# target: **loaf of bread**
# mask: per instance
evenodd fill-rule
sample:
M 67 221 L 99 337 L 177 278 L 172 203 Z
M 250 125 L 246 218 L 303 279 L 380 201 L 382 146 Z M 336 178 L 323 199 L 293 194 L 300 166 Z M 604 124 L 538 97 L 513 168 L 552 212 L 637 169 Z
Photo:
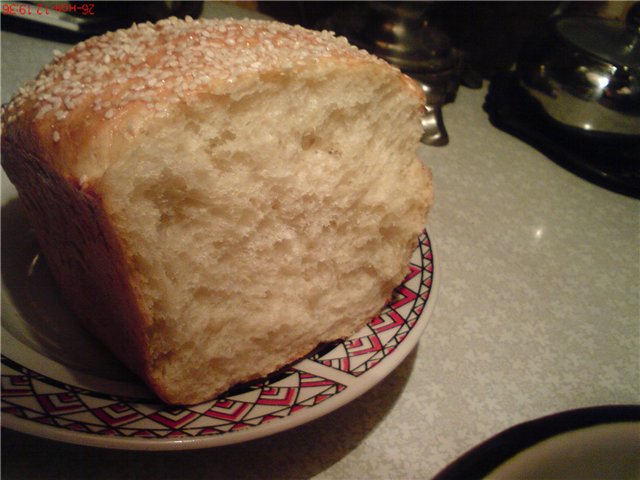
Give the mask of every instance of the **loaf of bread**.
M 167 403 L 191 404 L 210 399 L 236 384 L 262 377 L 310 352 L 320 343 L 347 337 L 378 313 L 404 275 L 431 202 L 431 174 L 416 157 L 424 100 L 422 90 L 401 72 L 329 32 L 317 32 L 273 22 L 250 20 L 171 20 L 142 24 L 86 40 L 56 57 L 34 80 L 23 86 L 3 112 L 2 162 L 39 240 L 42 252 L 67 302 L 84 324 Z

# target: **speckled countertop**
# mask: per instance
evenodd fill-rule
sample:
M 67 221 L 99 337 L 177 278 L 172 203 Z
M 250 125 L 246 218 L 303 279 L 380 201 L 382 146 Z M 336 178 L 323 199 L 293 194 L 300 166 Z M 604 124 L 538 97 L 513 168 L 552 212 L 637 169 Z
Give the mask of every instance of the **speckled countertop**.
M 441 283 L 437 303 L 420 343 L 394 372 L 362 397 L 317 421 L 280 434 L 242 444 L 203 450 L 161 453 L 102 450 L 45 440 L 4 429 L 2 436 L 2 478 L 306 478 L 329 479 L 356 478 L 429 478 L 476 444 L 510 426 L 551 413 L 597 405 L 640 403 L 640 202 L 586 182 L 553 163 L 533 148 L 491 126 L 482 107 L 487 87 L 481 90 L 461 89 L 455 102 L 445 108 L 445 119 L 451 140 L 446 148 L 420 147 L 420 157 L 433 169 L 437 199 L 427 226 L 440 259 Z M 60 45 L 2 32 L 2 102 L 6 101 L 21 82 L 33 76 Z

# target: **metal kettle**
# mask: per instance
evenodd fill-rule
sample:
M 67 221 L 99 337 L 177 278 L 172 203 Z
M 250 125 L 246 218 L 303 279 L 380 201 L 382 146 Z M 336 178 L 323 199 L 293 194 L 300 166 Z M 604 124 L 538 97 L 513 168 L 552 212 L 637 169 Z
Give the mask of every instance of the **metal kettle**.
M 591 16 L 558 16 L 552 19 L 544 29 L 527 40 L 518 61 L 517 74 L 521 85 L 530 96 L 536 99 L 549 116 L 562 124 L 585 131 L 612 134 L 640 136 L 640 3 L 628 13 L 625 21 Z

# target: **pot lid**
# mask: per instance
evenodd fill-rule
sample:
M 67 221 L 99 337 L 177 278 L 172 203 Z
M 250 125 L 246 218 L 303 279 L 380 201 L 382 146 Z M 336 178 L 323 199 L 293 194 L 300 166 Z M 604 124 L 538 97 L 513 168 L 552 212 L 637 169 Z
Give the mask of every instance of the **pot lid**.
M 640 36 L 637 29 L 631 25 L 618 21 L 592 17 L 565 17 L 559 19 L 556 24 L 557 33 L 574 46 L 612 64 L 640 70 Z

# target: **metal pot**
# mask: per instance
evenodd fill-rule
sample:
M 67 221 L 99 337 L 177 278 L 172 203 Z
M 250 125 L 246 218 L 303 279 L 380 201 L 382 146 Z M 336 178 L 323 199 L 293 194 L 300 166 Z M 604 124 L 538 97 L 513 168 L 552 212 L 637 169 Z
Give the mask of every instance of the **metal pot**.
M 570 17 L 562 16 L 554 18 L 547 27 L 529 39 L 525 44 L 518 61 L 517 74 L 522 87 L 539 102 L 548 115 L 558 122 L 587 131 L 640 136 L 640 29 L 638 24 L 636 15 L 629 15 L 626 22 L 595 17 Z

